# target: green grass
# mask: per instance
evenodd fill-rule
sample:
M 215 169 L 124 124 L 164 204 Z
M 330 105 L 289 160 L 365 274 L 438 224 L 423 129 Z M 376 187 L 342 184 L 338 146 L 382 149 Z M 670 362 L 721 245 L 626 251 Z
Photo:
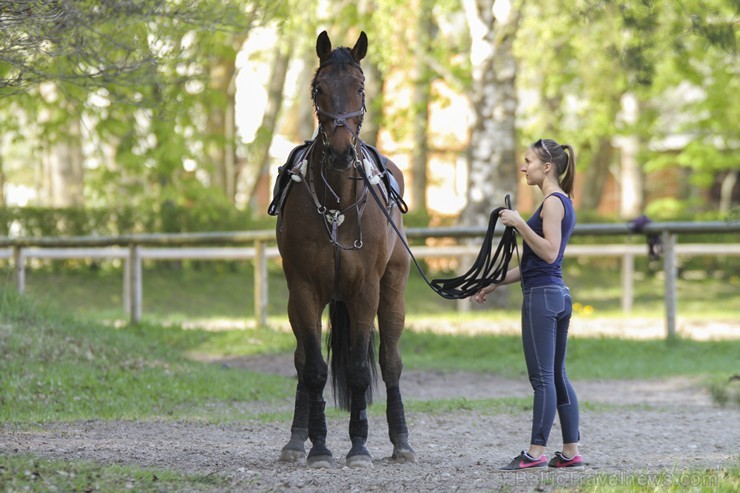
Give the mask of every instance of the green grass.
M 572 338 L 568 340 L 568 374 L 575 379 L 620 379 L 659 378 L 679 375 L 694 376 L 729 376 L 733 371 L 737 371 L 740 351 L 740 340 L 709 341 L 673 340 L 629 340 L 609 338 Z M 471 336 L 463 335 L 453 337 L 427 332 L 405 331 L 400 346 L 406 368 L 464 370 L 482 372 L 491 372 L 508 377 L 525 377 L 526 373 L 520 336 L 482 335 Z
M 604 474 L 593 475 L 580 480 L 572 476 L 563 479 L 571 483 L 566 490 L 584 493 L 626 493 L 681 492 L 689 491 L 704 493 L 734 493 L 740 490 L 740 467 L 732 467 L 728 469 L 679 470 L 656 473 L 646 473 L 624 475 Z M 551 485 L 559 486 L 557 478 L 543 481 L 542 486 Z
M 295 384 L 290 379 L 193 361 L 184 356 L 183 347 L 193 347 L 192 335 L 177 328 L 146 327 L 117 329 L 78 317 L 74 318 L 50 312 L 48 308 L 26 299 L 22 300 L 7 292 L 0 292 L 0 355 L 0 376 L 2 383 L 0 390 L 0 422 L 37 422 L 88 419 L 195 419 L 209 420 L 233 419 L 252 403 L 291 399 Z
M 188 320 L 205 318 L 250 319 L 254 317 L 253 267 L 247 262 L 210 262 L 177 264 L 160 262 L 146 264 L 143 276 L 143 311 L 145 319 L 155 322 L 179 323 Z M 125 319 L 122 297 L 122 271 L 109 262 L 90 267 L 66 268 L 62 261 L 54 261 L 41 268 L 27 270 L 26 289 L 29 294 L 64 308 L 104 319 Z M 740 259 L 728 256 L 720 267 L 707 272 L 695 268 L 682 270 L 678 283 L 679 314 L 686 318 L 736 318 L 735 306 L 740 306 Z M 622 316 L 620 305 L 620 263 L 614 259 L 579 259 L 566 264 L 565 277 L 572 290 L 574 302 L 596 316 Z M 664 312 L 662 270 L 646 262 L 636 267 L 635 296 L 633 316 L 660 316 Z M 433 293 L 416 271 L 412 270 L 405 296 L 409 317 L 443 315 L 456 311 L 456 302 L 442 299 Z M 280 266 L 271 262 L 269 270 L 268 313 L 272 316 L 285 317 L 288 292 Z M 516 317 L 521 301 L 521 293 L 517 286 L 511 286 L 505 305 L 494 309 Z M 0 287 L 12 285 L 11 265 L 0 261 Z M 435 273 L 427 269 L 430 277 L 450 277 L 451 273 Z M 494 308 L 490 302 L 484 309 L 490 313 Z M 703 277 L 696 279 L 698 273 L 704 273 Z
M 189 356 L 196 354 L 215 357 L 291 352 L 295 346 L 292 334 L 284 330 L 256 329 L 223 331 L 191 330 L 153 324 L 118 329 L 84 317 L 64 315 L 28 297 L 18 297 L 9 289 L 0 292 L 0 371 L 0 421 L 34 423 L 52 421 L 86 419 L 194 419 L 214 421 L 250 418 L 271 402 L 291 403 L 295 379 L 194 361 Z M 677 339 L 672 341 L 653 340 L 643 341 L 600 338 L 572 338 L 569 347 L 569 373 L 573 379 L 611 379 L 656 378 L 684 375 L 701 377 L 713 382 L 723 381 L 737 371 L 740 340 L 706 342 Z M 519 336 L 452 336 L 408 330 L 400 342 L 406 369 L 461 370 L 493 373 L 512 378 L 526 378 Z
M 180 491 L 185 488 L 189 491 L 207 491 L 227 486 L 228 481 L 216 475 L 205 475 L 185 474 L 164 470 L 159 470 L 113 465 L 108 466 L 78 461 L 57 461 L 45 460 L 29 455 L 4 455 L 0 467 L 0 483 L 5 491 L 47 492 L 52 491 L 76 491 L 85 492 L 98 491 L 119 492 L 130 491 L 155 492 Z

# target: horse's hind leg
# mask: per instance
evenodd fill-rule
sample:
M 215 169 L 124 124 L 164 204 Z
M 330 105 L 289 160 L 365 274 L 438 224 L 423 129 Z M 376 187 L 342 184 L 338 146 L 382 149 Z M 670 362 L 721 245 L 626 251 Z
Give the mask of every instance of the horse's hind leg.
M 386 386 L 387 402 L 386 414 L 389 431 L 389 438 L 394 447 L 392 459 L 407 462 L 416 462 L 416 455 L 408 442 L 408 432 L 403 403 L 400 391 L 400 378 L 403 367 L 402 361 L 398 346 L 405 321 L 405 308 L 404 293 L 408 270 L 408 261 L 404 253 L 401 258 L 405 258 L 405 269 L 402 261 L 395 265 L 391 264 L 385 274 L 381 282 L 380 299 L 378 314 L 380 341 L 380 365 L 383 379 Z
M 352 321 L 352 336 L 350 358 L 347 369 L 347 385 L 349 389 L 350 409 L 349 435 L 352 446 L 346 457 L 348 467 L 372 467 L 372 458 L 365 445 L 368 437 L 369 426 L 367 416 L 368 397 L 372 398 L 372 388 L 374 373 L 374 357 L 373 342 L 374 328 L 373 324 L 374 310 L 368 310 L 368 305 L 373 306 L 373 302 L 365 298 L 362 309 L 353 311 L 353 316 L 357 315 L 358 322 Z M 339 328 L 332 326 L 333 333 Z

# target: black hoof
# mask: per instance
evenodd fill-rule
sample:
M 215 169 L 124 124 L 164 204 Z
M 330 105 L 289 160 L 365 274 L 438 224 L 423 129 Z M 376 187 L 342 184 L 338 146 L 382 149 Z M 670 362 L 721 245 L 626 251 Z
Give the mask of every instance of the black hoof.
M 315 468 L 333 468 L 335 464 L 331 451 L 323 445 L 315 444 L 309 453 L 306 462 L 308 466 Z
M 417 462 L 416 454 L 408 443 L 408 434 L 404 433 L 391 438 L 391 442 L 393 443 L 394 447 L 393 453 L 391 457 L 393 461 L 415 463 Z
M 306 458 L 306 453 L 304 444 L 307 438 L 307 432 L 303 430 L 297 430 L 293 429 L 289 442 L 283 447 L 280 457 L 280 461 L 287 462 L 297 462 Z
M 417 463 L 417 458 L 414 450 L 409 447 L 407 448 L 394 447 L 394 450 L 391 459 L 398 462 L 413 463 Z
M 372 458 L 364 444 L 364 440 L 357 439 L 353 441 L 353 445 L 346 458 L 346 464 L 348 467 L 361 468 L 369 468 L 373 467 Z
M 301 445 L 301 449 L 295 449 L 289 448 L 289 445 L 287 445 L 281 450 L 280 459 L 281 462 L 298 462 L 303 460 L 306 458 L 306 454 L 305 450 Z

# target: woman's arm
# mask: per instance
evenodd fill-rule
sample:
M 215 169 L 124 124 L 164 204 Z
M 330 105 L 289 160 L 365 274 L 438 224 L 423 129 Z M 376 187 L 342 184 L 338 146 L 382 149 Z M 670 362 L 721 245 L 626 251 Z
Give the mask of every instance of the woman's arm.
M 509 270 L 500 284 L 492 284 L 486 287 L 482 288 L 471 298 L 478 303 L 483 303 L 487 300 L 487 296 L 493 292 L 498 286 L 510 284 L 520 281 L 521 275 L 519 265 Z
M 562 239 L 561 224 L 565 212 L 562 202 L 556 197 L 552 199 L 548 197 L 544 202 L 541 212 L 543 227 L 543 238 L 533 231 L 516 210 L 503 210 L 500 214 L 501 221 L 506 226 L 514 227 L 536 255 L 548 263 L 553 263 L 557 259 Z

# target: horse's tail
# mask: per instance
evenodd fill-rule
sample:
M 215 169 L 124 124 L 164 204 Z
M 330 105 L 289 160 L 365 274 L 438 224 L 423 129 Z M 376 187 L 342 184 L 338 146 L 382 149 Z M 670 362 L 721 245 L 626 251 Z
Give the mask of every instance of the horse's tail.
M 330 321 L 330 328 L 327 345 L 331 368 L 333 391 L 335 405 L 344 410 L 350 410 L 350 391 L 347 378 L 351 352 L 350 331 L 350 318 L 348 309 L 345 303 L 340 301 L 333 301 L 330 305 L 329 317 Z M 368 404 L 372 404 L 373 390 L 377 380 L 377 367 L 375 357 L 375 337 L 373 332 L 368 348 L 366 359 L 371 381 L 367 388 L 366 399 Z

